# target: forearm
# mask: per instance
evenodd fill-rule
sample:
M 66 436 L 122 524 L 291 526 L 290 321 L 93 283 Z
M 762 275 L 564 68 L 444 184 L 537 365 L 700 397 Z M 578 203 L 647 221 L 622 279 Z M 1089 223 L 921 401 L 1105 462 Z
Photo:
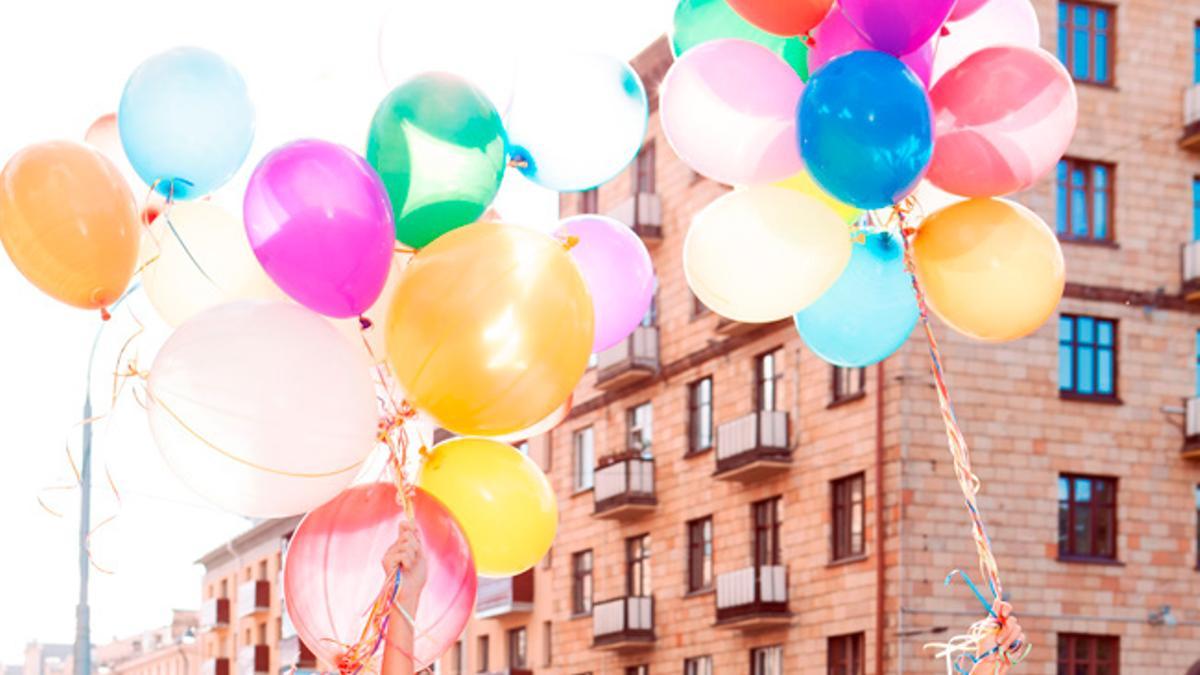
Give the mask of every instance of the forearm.
M 393 607 L 390 611 L 385 641 L 381 675 L 415 675 L 415 666 L 412 655 L 414 642 L 413 627 L 409 621 L 398 608 Z M 415 608 L 406 608 L 410 616 L 415 615 Z

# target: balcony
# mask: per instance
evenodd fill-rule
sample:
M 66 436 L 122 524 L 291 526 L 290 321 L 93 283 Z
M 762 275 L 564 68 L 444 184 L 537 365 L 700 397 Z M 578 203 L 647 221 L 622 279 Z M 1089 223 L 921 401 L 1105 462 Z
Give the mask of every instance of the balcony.
M 614 389 L 654 376 L 659 371 L 659 335 L 657 326 L 638 326 L 633 333 L 617 344 L 597 355 L 597 364 L 596 387 L 607 390 Z
M 263 644 L 245 646 L 238 649 L 237 662 L 237 675 L 267 675 L 269 672 L 270 646 Z
M 597 468 L 594 475 L 594 516 L 600 518 L 631 519 L 639 517 L 655 509 L 657 502 L 655 487 L 654 459 L 637 456 L 627 456 Z
M 1200 84 L 1195 84 L 1188 87 L 1184 93 L 1183 128 L 1183 132 L 1178 144 L 1182 149 L 1192 151 L 1200 151 Z
M 598 603 L 593 606 L 593 647 L 603 649 L 618 651 L 631 651 L 651 647 L 655 642 L 654 623 L 654 596 L 632 596 L 618 598 Z
M 1182 282 L 1181 293 L 1188 302 L 1200 302 L 1200 241 L 1183 244 L 1181 249 L 1182 255 Z
M 318 666 L 316 657 L 297 635 L 281 638 L 279 645 L 280 671 L 285 673 L 293 669 L 314 669 Z
M 230 604 L 228 598 L 213 598 L 205 601 L 202 605 L 199 622 L 201 630 L 208 631 L 228 628 L 230 621 Z
M 662 242 L 662 209 L 661 198 L 656 193 L 640 193 L 627 198 L 610 211 L 607 215 L 630 226 L 648 247 L 653 247 Z
M 1186 412 L 1184 445 L 1182 455 L 1188 459 L 1200 459 L 1200 398 L 1191 398 L 1186 400 L 1185 405 Z
M 716 591 L 716 625 L 748 630 L 758 630 L 787 625 L 792 618 L 788 608 L 788 592 L 786 566 L 773 565 L 746 568 L 717 576 Z
M 199 675 L 230 675 L 230 659 L 223 657 L 205 659 L 200 666 Z
M 267 612 L 270 607 L 270 582 L 266 580 L 255 580 L 242 583 L 238 588 L 237 614 L 239 618 L 247 617 L 259 612 Z
M 764 479 L 787 471 L 791 463 L 791 452 L 788 435 L 788 416 L 785 411 L 758 411 L 719 426 L 717 431 L 715 476 L 720 479 L 748 482 Z
M 533 610 L 534 586 L 534 573 L 532 569 L 510 578 L 479 578 L 475 614 L 476 619 L 492 618 L 508 615 L 528 613 Z

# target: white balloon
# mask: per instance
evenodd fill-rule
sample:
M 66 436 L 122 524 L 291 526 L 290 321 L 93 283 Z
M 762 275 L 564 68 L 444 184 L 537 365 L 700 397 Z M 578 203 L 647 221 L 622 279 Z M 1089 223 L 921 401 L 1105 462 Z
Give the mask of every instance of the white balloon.
M 972 54 L 985 48 L 1000 45 L 1016 45 L 1035 49 L 1039 46 L 1040 30 L 1036 13 L 1030 0 L 989 0 L 981 8 L 961 21 L 952 22 L 947 25 L 948 34 L 938 40 L 933 65 L 931 82 L 935 83 L 944 74 Z

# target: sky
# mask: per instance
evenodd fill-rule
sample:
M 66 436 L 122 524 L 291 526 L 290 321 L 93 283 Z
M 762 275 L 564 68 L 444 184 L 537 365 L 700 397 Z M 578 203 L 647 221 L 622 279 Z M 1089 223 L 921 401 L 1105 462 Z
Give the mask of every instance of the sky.
M 256 106 L 258 131 L 252 153 L 240 172 L 213 200 L 239 213 L 242 190 L 254 165 L 270 149 L 293 138 L 316 137 L 339 142 L 361 152 L 373 108 L 392 86 L 417 71 L 439 68 L 467 72 L 496 97 L 503 97 L 507 70 L 525 59 L 549 58 L 566 46 L 630 57 L 668 28 L 674 0 L 207 0 L 202 2 L 43 0 L 0 3 L 0 162 L 29 143 L 60 138 L 80 140 L 93 120 L 115 110 L 125 78 L 145 57 L 177 45 L 199 45 L 219 52 L 242 70 Z M 72 309 L 39 293 L 0 255 L 0 551 L 0 663 L 21 663 L 26 641 L 72 642 L 78 581 L 77 552 L 78 492 L 51 488 L 71 482 L 67 451 L 78 453 L 88 356 L 100 322 L 95 313 Z M 192 561 L 250 525 L 248 521 L 206 505 L 170 474 L 154 447 L 143 413 L 127 387 L 112 408 L 113 373 L 121 346 L 142 323 L 147 329 L 135 343 L 139 366 L 147 369 L 155 349 L 169 333 L 141 294 L 136 292 L 105 328 L 97 344 L 92 391 L 100 421 L 95 424 L 96 480 L 93 523 L 117 515 L 93 536 L 92 556 L 110 572 L 91 571 L 93 642 L 134 634 L 169 622 L 171 608 L 198 608 L 201 570 Z M 506 220 L 543 224 L 554 220 L 556 196 L 511 175 L 495 205 Z M 122 500 L 119 506 L 104 477 L 107 469 Z M 57 518 L 38 504 L 39 497 L 62 516 Z

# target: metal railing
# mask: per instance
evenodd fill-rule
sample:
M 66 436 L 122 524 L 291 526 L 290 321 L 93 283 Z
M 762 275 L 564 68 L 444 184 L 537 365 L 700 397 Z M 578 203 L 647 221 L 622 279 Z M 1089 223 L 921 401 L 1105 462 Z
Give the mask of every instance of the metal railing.
M 718 610 L 722 610 L 760 605 L 786 605 L 788 598 L 786 565 L 768 565 L 766 566 L 750 567 L 718 575 L 716 589 L 716 601 Z
M 659 335 L 657 326 L 638 326 L 632 333 L 619 343 L 597 355 L 598 378 L 603 379 L 607 371 L 611 372 L 621 370 L 640 368 L 655 371 L 659 368 Z
M 593 636 L 595 640 L 600 641 L 607 639 L 619 638 L 623 636 L 652 635 L 654 628 L 654 596 L 628 596 L 597 603 L 593 607 Z
M 745 453 L 764 448 L 788 450 L 788 414 L 784 411 L 758 411 L 718 426 L 717 434 L 716 457 L 718 461 L 729 459 Z
M 655 497 L 654 460 L 649 458 L 628 458 L 596 469 L 594 476 L 594 499 L 597 504 L 614 498 L 627 497 L 653 500 Z

